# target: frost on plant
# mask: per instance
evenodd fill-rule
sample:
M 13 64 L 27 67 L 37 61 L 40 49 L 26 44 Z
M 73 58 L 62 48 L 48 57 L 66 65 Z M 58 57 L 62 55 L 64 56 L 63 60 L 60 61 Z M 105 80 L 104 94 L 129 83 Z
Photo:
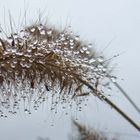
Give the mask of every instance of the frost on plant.
M 54 99 L 52 101 L 54 106 L 60 103 L 61 104 L 76 101 L 77 98 L 83 97 L 92 93 L 92 94 L 96 95 L 95 93 L 99 90 L 98 86 L 101 84 L 103 79 L 107 77 L 108 69 L 108 63 L 104 59 L 104 57 L 96 54 L 92 47 L 92 44 L 87 44 L 81 41 L 79 36 L 70 33 L 67 28 L 62 31 L 59 31 L 45 24 L 37 23 L 30 26 L 24 28 L 17 32 L 13 32 L 9 35 L 5 34 L 4 36 L 4 31 L 1 31 L 0 44 L 0 113 L 1 117 L 6 117 L 4 113 L 9 113 L 16 114 L 21 105 L 23 101 L 26 105 L 30 104 L 30 108 L 25 108 L 25 111 L 30 114 L 30 109 L 34 108 L 36 110 L 43 102 L 47 102 L 48 98 L 51 97 Z M 88 88 L 85 84 L 85 82 L 90 84 L 94 87 L 94 91 Z

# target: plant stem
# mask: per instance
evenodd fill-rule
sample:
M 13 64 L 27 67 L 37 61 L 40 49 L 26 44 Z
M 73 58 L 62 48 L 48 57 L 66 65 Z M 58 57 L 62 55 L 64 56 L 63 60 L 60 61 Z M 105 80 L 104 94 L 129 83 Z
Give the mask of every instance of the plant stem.
M 133 120 L 123 111 L 115 104 L 105 96 L 101 93 L 98 91 L 95 93 L 95 91 L 94 87 L 87 82 L 82 79 L 78 77 L 76 78 L 78 79 L 83 83 L 94 92 L 97 96 L 97 97 L 101 98 L 114 109 L 123 117 L 133 126 L 139 131 L 140 131 L 140 126 L 135 122 L 133 121 L 135 120 Z
M 79 81 L 85 85 L 86 86 L 93 91 L 94 95 L 95 95 L 100 99 L 104 101 L 109 105 L 116 111 L 125 119 L 135 128 L 140 132 L 140 126 L 132 119 L 122 110 L 115 104 L 104 95 L 96 89 L 87 81 L 83 79 L 77 74 L 67 70 L 67 69 L 60 68 L 60 67 L 51 63 L 48 63 L 46 64 L 52 67 L 55 67 L 57 70 L 62 71 L 69 74 L 70 75 L 74 77 Z M 41 67 L 46 67 L 45 65 L 41 64 L 39 64 L 43 66 Z
M 110 80 L 121 92 L 131 104 L 140 115 L 140 110 L 136 104 L 134 102 L 123 89 L 117 82 L 113 82 L 109 77 Z

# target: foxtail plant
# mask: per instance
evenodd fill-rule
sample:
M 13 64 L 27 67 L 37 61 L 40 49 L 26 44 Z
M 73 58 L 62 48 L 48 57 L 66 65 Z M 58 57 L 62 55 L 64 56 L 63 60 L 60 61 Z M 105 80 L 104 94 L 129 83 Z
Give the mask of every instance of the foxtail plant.
M 9 36 L 1 29 L 1 34 L 6 34 L 4 36 L 2 35 L 0 39 L 0 113 L 1 117 L 5 117 L 5 112 L 15 114 L 20 107 L 20 102 L 24 101 L 24 103 L 28 104 L 32 103 L 34 109 L 37 109 L 41 103 L 45 102 L 48 98 L 48 96 L 52 96 L 55 100 L 54 104 L 57 105 L 60 101 L 63 103 L 81 97 L 92 94 L 108 104 L 113 108 L 135 127 L 137 129 L 140 131 L 140 127 L 128 116 L 119 108 L 103 94 L 102 87 L 102 80 L 109 78 L 113 78 L 113 76 L 109 75 L 108 61 L 105 60 L 103 56 L 98 55 L 93 49 L 91 44 L 86 44 L 80 40 L 79 36 L 71 34 L 67 29 L 62 30 L 64 31 L 59 31 L 51 27 L 46 24 L 42 24 L 38 22 L 26 27 L 18 32 L 14 33 L 13 31 Z M 31 113 L 29 109 L 25 108 L 25 111 L 30 114 Z

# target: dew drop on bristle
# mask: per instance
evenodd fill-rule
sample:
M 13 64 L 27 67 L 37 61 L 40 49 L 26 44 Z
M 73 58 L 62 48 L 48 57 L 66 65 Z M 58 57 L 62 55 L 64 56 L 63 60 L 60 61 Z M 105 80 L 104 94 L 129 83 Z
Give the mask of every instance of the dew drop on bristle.
M 94 58 L 90 59 L 89 62 L 90 64 L 96 62 L 96 59 Z
M 105 59 L 101 56 L 97 58 L 97 61 L 100 63 L 102 63 L 104 60 Z
M 11 51 L 13 54 L 16 53 L 17 50 L 14 46 L 11 50 Z
M 90 53 L 89 49 L 88 51 L 87 49 L 86 54 L 89 55 Z
M 91 44 L 92 43 L 88 44 L 88 48 L 92 48 L 94 46 Z
M 35 33 L 35 28 L 34 27 L 29 30 L 33 33 L 34 31 Z
M 28 113 L 28 109 L 24 109 L 24 111 L 27 115 Z
M 83 51 L 87 51 L 87 46 L 85 46 L 81 49 L 83 49 Z
M 111 76 L 111 80 L 114 84 L 117 80 L 117 77 L 113 76 Z
M 47 30 L 47 34 L 48 36 L 52 36 L 52 30 L 50 29 L 51 30 Z
M 46 33 L 46 32 L 43 28 L 41 31 L 40 29 L 40 34 L 43 35 L 47 34 Z
M 76 35 L 75 38 L 76 41 L 79 41 L 80 40 L 80 36 Z
M 13 63 L 10 64 L 12 68 L 15 68 L 17 66 Z

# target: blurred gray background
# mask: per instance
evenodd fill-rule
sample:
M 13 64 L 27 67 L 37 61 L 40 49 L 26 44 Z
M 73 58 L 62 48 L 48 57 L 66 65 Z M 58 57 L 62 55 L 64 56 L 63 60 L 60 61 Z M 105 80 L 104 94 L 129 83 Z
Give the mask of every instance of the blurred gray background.
M 33 23 L 38 17 L 39 13 L 42 13 L 43 17 L 48 19 L 47 20 L 52 24 L 61 29 L 71 24 L 72 29 L 75 33 L 80 34 L 81 40 L 97 44 L 93 47 L 99 52 L 103 51 L 103 53 L 107 58 L 111 58 L 114 54 L 120 54 L 120 56 L 112 60 L 112 65 L 115 66 L 114 73 L 118 78 L 118 82 L 135 102 L 140 107 L 140 59 L 140 1 L 138 0 L 74 0 L 24 0 L 0 0 L 0 24 L 4 27 L 6 22 L 7 27 L 9 23 L 8 9 L 17 24 L 21 21 L 26 9 L 27 11 L 27 23 Z M 89 126 L 105 132 L 108 134 L 113 134 L 118 137 L 117 133 L 120 133 L 120 139 L 127 140 L 140 140 L 140 133 L 136 130 L 125 120 L 117 113 L 106 104 L 99 101 L 96 97 L 91 97 L 88 102 L 88 106 L 83 108 L 82 112 L 78 112 L 75 110 L 69 112 L 69 115 L 65 116 L 65 111 L 60 112 L 57 116 L 48 111 L 45 107 L 37 112 L 34 112 L 31 116 L 19 115 L 15 117 L 11 117 L 6 120 L 4 119 L 0 119 L 0 140 L 35 140 L 37 136 L 48 137 L 52 140 L 64 140 L 68 139 L 68 136 L 75 131 L 71 124 L 71 116 L 78 117 L 79 121 Z M 111 92 L 112 96 L 110 98 L 134 119 L 134 120 L 140 124 L 140 116 L 132 107 L 128 102 L 116 88 L 113 88 L 112 91 L 105 91 L 107 92 Z M 55 126 L 51 126 L 52 123 Z

